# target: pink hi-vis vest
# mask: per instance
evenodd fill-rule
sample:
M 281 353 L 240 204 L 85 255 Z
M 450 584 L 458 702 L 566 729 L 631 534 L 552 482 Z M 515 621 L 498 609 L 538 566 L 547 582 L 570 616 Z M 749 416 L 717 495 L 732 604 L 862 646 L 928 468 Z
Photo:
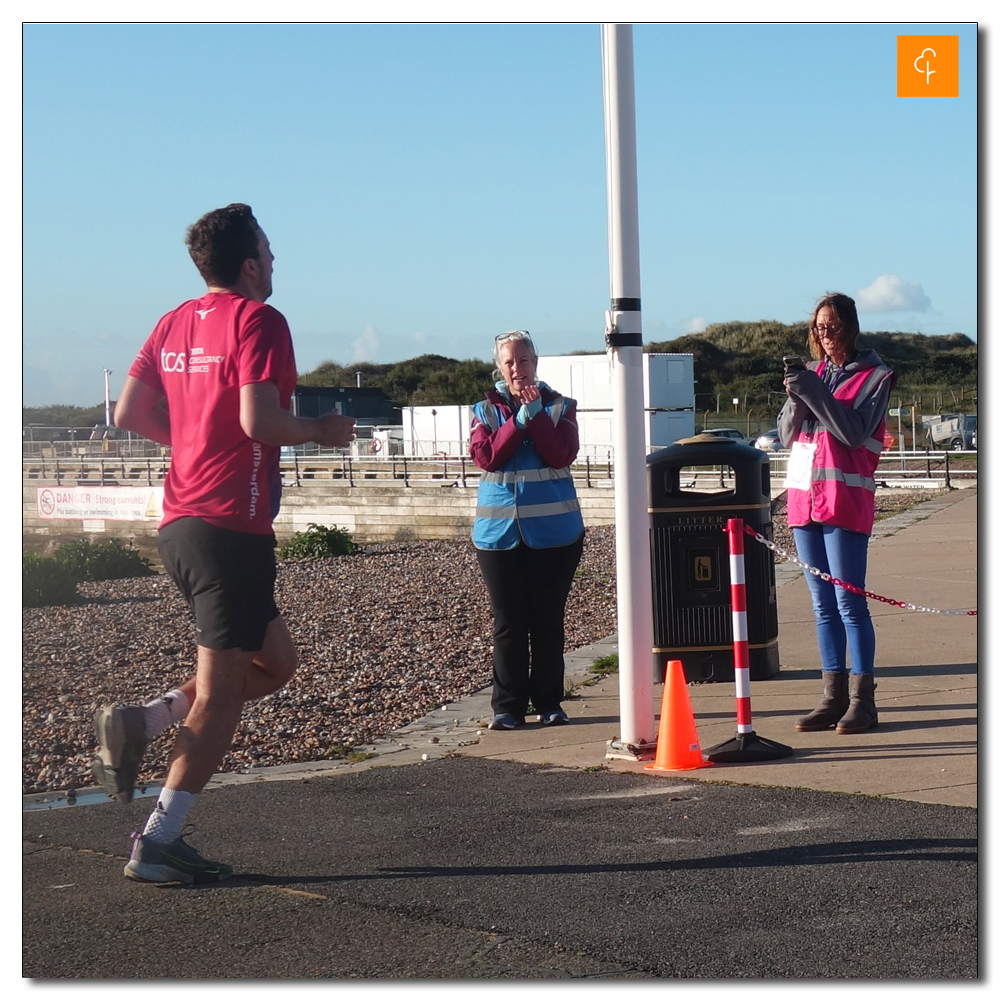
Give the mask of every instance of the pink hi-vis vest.
M 884 414 L 874 435 L 857 448 L 849 448 L 838 439 L 818 420 L 805 420 L 796 441 L 816 444 L 811 473 L 810 489 L 787 488 L 787 523 L 791 526 L 800 526 L 814 521 L 870 535 L 873 527 L 876 485 L 874 475 L 883 446 L 885 419 Z M 833 391 L 834 398 L 853 408 L 858 408 L 876 391 L 884 379 L 894 374 L 885 364 L 855 372 L 841 382 Z M 824 359 L 815 370 L 821 378 L 828 361 Z

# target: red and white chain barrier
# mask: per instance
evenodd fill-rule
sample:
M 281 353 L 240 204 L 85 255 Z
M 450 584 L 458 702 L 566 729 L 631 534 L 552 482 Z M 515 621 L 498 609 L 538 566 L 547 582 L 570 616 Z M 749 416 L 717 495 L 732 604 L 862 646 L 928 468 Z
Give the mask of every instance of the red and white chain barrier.
M 737 736 L 753 732 L 751 721 L 749 651 L 747 621 L 744 552 L 744 543 L 740 528 L 747 529 L 741 519 L 728 519 L 726 530 L 729 537 L 729 551 L 732 622 L 734 646 L 734 663 L 736 698 Z
M 870 599 L 908 610 L 948 615 L 977 616 L 978 610 L 960 610 L 940 609 L 916 605 L 879 595 L 836 578 L 827 573 L 808 565 L 764 537 L 748 525 L 744 524 L 742 530 L 776 554 L 799 566 L 805 571 L 825 581 L 854 593 L 863 595 Z

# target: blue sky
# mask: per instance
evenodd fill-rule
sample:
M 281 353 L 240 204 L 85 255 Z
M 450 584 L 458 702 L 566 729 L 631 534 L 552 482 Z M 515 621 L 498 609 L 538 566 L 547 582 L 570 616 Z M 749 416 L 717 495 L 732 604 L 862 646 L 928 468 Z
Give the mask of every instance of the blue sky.
M 517 326 L 531 329 L 543 354 L 601 348 L 608 279 L 600 46 L 598 25 L 435 25 L 33 24 L 24 29 L 23 352 L 25 405 L 100 402 L 106 366 L 115 396 L 133 357 L 161 314 L 202 289 L 183 246 L 184 228 L 206 210 L 237 200 L 251 203 L 276 253 L 274 305 L 290 319 L 301 372 L 325 359 L 391 361 L 428 353 L 487 358 L 495 333 Z M 644 339 L 663 340 L 724 320 L 801 320 L 824 291 L 842 290 L 859 298 L 863 328 L 977 335 L 977 37 L 972 25 L 889 23 L 808 25 L 638 24 L 634 30 Z M 959 98 L 896 98 L 896 34 L 959 34 L 961 67 Z

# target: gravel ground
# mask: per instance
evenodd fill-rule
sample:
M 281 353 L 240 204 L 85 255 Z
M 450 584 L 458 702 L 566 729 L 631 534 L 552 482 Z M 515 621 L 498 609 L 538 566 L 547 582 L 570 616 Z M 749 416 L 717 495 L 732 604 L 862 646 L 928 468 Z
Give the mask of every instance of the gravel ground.
M 228 771 L 344 756 L 348 749 L 374 741 L 436 708 L 479 690 L 490 682 L 491 612 L 471 544 L 462 541 L 369 545 L 361 556 L 279 562 L 276 597 L 300 653 L 300 669 L 287 688 L 246 707 L 233 746 L 219 770 Z M 182 683 L 192 670 L 196 655 L 191 614 L 166 576 L 80 584 L 84 605 L 25 610 L 23 614 L 23 793 L 32 793 L 95 786 L 89 768 L 96 749 L 90 720 L 99 707 L 111 703 L 141 703 Z M 614 532 L 610 526 L 587 531 L 582 563 L 566 609 L 566 647 L 571 650 L 616 632 Z M 139 781 L 155 782 L 163 779 L 175 731 L 169 729 L 150 745 Z M 889 516 L 935 495 L 925 491 L 902 491 L 877 497 L 878 517 Z M 780 497 L 773 504 L 774 539 L 778 547 L 795 551 Z

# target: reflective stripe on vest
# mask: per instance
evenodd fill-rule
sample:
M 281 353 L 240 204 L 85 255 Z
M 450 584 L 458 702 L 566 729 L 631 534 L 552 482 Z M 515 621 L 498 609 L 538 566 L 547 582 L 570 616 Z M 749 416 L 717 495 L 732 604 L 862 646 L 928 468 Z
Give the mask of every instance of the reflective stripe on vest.
M 522 482 L 535 482 L 559 479 L 571 477 L 571 470 L 567 468 L 561 469 L 553 469 L 547 466 L 537 469 L 529 469 L 499 472 L 482 472 L 481 481 L 500 483 L 507 485 Z
M 513 505 L 496 507 L 482 506 L 476 506 L 476 516 L 491 519 L 505 519 L 543 517 L 574 512 L 581 510 L 577 499 L 563 501 L 535 504 L 528 506 L 517 506 Z
M 800 434 L 804 434 L 810 436 L 814 436 L 821 433 L 826 434 L 830 433 L 829 429 L 822 422 L 815 420 L 804 420 L 800 429 Z M 873 453 L 874 455 L 879 456 L 884 449 L 884 441 L 881 439 L 869 438 L 859 446 Z
M 834 480 L 844 482 L 847 486 L 856 487 L 868 490 L 874 493 L 876 489 L 876 482 L 873 478 L 858 474 L 845 472 L 835 467 L 827 468 L 813 468 L 811 478 L 813 482 L 832 481 Z
M 481 408 L 483 422 L 487 423 L 494 433 L 500 428 L 500 418 L 496 406 L 491 401 L 487 400 L 477 405 Z M 476 412 L 474 407 L 473 412 Z

